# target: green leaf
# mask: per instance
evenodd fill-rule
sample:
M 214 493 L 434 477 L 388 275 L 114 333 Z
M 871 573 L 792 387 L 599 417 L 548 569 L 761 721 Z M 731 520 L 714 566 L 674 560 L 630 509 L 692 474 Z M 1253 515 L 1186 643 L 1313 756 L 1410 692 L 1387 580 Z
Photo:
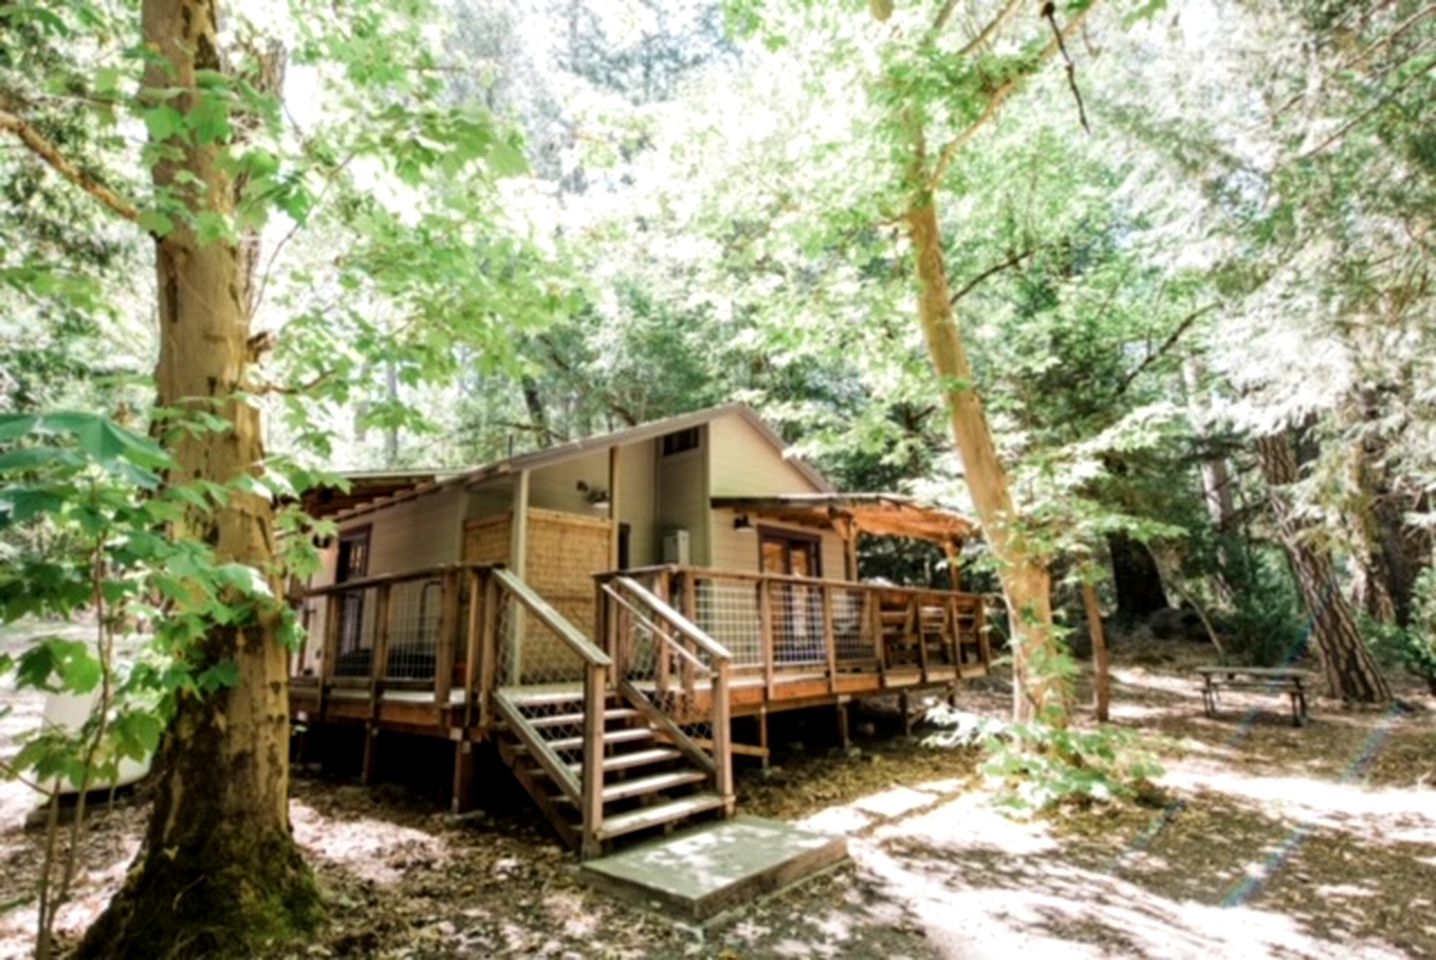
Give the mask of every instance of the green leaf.
M 50 638 L 35 645 L 21 655 L 17 671 L 17 685 L 55 692 L 85 694 L 95 689 L 102 676 L 101 664 L 91 653 L 88 645 L 82 642 Z
M 210 693 L 220 689 L 234 688 L 239 683 L 239 671 L 237 663 L 232 660 L 226 660 L 212 666 L 202 672 L 195 681 L 202 693 Z
M 165 103 L 142 112 L 142 117 L 152 140 L 156 142 L 164 142 L 184 130 L 185 122 L 183 115 L 175 108 Z

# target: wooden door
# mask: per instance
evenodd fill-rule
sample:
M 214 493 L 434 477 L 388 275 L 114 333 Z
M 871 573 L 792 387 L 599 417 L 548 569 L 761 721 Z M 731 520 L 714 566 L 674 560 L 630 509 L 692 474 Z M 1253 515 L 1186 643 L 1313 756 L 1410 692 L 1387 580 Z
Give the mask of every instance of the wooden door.
M 340 534 L 335 581 L 339 583 L 360 579 L 367 575 L 371 528 L 365 527 Z M 356 671 L 343 669 L 346 665 L 345 656 L 362 647 L 364 611 L 364 590 L 358 589 L 344 594 L 340 610 L 339 661 L 336 672 L 341 674 Z M 362 669 L 362 674 L 368 674 L 368 665 L 353 663 L 347 666 Z
M 819 592 L 809 586 L 776 580 L 771 589 L 771 620 L 773 624 L 775 659 L 778 664 L 825 661 Z M 760 562 L 762 572 L 809 578 L 821 577 L 821 542 L 818 537 L 789 531 L 760 528 Z

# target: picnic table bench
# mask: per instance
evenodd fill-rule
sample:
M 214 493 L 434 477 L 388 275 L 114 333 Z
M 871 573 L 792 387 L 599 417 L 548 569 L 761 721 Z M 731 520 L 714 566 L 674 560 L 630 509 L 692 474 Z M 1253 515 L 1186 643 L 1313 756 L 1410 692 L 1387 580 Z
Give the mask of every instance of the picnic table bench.
M 1300 726 L 1307 721 L 1307 693 L 1312 678 L 1311 674 L 1304 670 L 1282 667 L 1202 666 L 1196 669 L 1203 680 L 1203 697 L 1205 712 L 1208 717 L 1216 717 L 1218 692 L 1223 689 L 1236 689 L 1255 690 L 1289 695 L 1294 725 Z

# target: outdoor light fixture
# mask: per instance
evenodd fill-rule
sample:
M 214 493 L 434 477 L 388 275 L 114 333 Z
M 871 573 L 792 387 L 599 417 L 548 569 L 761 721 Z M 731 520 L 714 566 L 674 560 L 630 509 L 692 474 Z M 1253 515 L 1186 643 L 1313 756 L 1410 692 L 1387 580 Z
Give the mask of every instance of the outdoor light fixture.
M 733 525 L 735 531 L 739 533 L 750 534 L 756 532 L 751 520 L 747 514 L 741 514 L 734 520 Z

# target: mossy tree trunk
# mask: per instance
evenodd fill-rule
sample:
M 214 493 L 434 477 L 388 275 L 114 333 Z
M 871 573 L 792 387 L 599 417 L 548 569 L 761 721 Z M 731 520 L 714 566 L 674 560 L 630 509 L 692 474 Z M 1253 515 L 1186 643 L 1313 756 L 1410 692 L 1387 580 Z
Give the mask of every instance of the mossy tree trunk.
M 1352 605 L 1340 587 L 1329 548 L 1311 537 L 1312 531 L 1293 508 L 1286 491 L 1300 476 L 1290 437 L 1285 432 L 1261 437 L 1257 442 L 1262 474 L 1269 487 L 1273 511 L 1282 540 L 1292 562 L 1302 596 L 1312 623 L 1311 632 L 1330 695 L 1349 702 L 1379 703 L 1391 700 L 1391 691 L 1360 635 Z
M 973 380 L 973 372 L 956 322 L 934 196 L 919 187 L 906 214 L 906 224 L 919 285 L 918 309 L 931 360 L 942 385 L 950 413 L 955 444 L 963 464 L 965 478 L 989 544 L 996 557 L 1013 633 L 1014 690 L 1013 713 L 1018 721 L 1038 719 L 1060 722 L 1065 715 L 1066 690 L 1053 672 L 1044 668 L 1043 659 L 1055 656 L 1059 649 L 1052 629 L 1051 588 L 1049 570 L 1023 538 L 1005 470 L 997 454 L 992 432 Z M 926 165 L 919 133 L 915 183 L 923 182 Z
M 175 720 L 160 748 L 154 806 L 144 844 L 126 884 L 85 937 L 81 957 L 234 956 L 262 953 L 262 945 L 312 923 L 318 910 L 313 880 L 293 840 L 288 814 L 288 749 L 287 654 L 278 637 L 278 618 L 265 615 L 243 626 L 214 628 L 198 645 L 196 669 L 232 660 L 238 667 L 238 683 L 205 698 L 181 695 Z M 264 457 L 259 412 L 238 398 L 250 362 L 247 251 L 241 242 L 200 241 L 186 219 L 177 217 L 175 227 L 155 242 L 161 350 L 156 373 L 159 407 L 215 412 L 229 422 L 229 430 L 193 434 L 173 447 L 177 475 L 225 484 L 257 470 Z M 144 0 L 142 17 L 145 45 L 153 57 L 146 74 L 145 87 L 186 90 L 171 102 L 184 114 L 197 103 L 196 72 L 225 70 L 217 40 L 218 9 L 215 0 Z M 221 560 L 273 571 L 275 556 L 272 505 L 260 496 L 237 491 L 213 514 L 192 519 L 175 534 L 212 544 Z M 192 213 L 231 214 L 237 187 L 219 165 L 220 145 L 178 135 L 156 146 L 165 158 L 152 169 L 155 186 L 182 199 Z

